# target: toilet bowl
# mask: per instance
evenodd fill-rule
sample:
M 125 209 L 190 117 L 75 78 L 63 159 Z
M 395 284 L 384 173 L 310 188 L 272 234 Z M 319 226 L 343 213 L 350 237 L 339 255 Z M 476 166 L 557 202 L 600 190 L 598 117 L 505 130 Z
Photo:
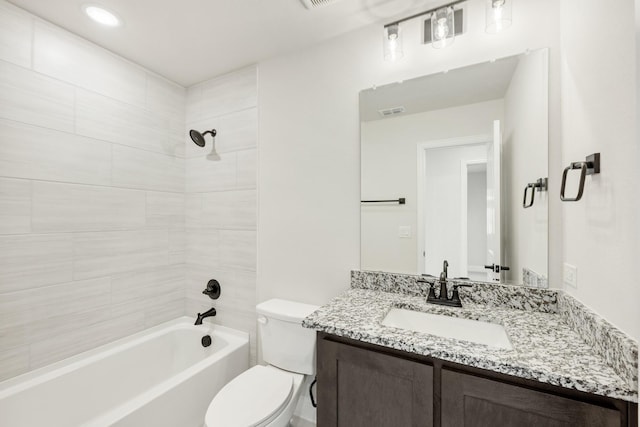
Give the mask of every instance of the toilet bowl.
M 282 427 L 287 426 L 293 415 L 301 390 L 304 379 L 303 375 L 287 372 L 271 366 L 255 366 L 237 377 L 223 388 L 212 401 L 206 413 L 205 422 L 205 427 Z
M 301 321 L 319 307 L 316 306 L 278 299 L 272 299 L 256 306 L 259 326 L 258 330 L 262 345 L 263 358 L 268 366 L 255 366 L 241 374 L 224 386 L 211 402 L 205 416 L 205 427 L 286 427 L 289 423 L 302 393 L 302 386 L 306 377 L 315 375 L 315 331 L 301 327 Z

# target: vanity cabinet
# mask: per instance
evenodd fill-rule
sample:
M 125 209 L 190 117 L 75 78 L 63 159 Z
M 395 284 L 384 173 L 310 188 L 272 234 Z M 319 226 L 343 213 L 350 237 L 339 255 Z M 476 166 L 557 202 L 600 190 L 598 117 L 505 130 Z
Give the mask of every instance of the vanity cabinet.
M 449 370 L 443 369 L 441 375 L 441 413 L 442 427 L 454 427 L 459 426 L 472 427 L 491 426 L 514 427 L 527 426 L 546 427 L 579 426 L 621 427 L 621 415 L 619 411 L 526 388 Z
M 421 426 L 454 427 L 638 427 L 637 405 L 626 402 L 469 367 L 331 335 L 319 331 L 317 357 L 317 427 L 416 427 Z
M 426 364 L 323 339 L 318 348 L 318 405 L 317 420 L 318 426 L 381 427 L 429 427 L 433 426 L 433 368 Z

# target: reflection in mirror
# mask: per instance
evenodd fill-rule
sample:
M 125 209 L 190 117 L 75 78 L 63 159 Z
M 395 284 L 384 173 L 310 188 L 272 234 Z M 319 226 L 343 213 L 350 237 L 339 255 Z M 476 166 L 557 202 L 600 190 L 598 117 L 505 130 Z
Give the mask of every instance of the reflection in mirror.
M 439 275 L 443 260 L 449 260 L 449 277 L 464 277 L 474 281 L 500 282 L 547 288 L 548 199 L 545 186 L 535 185 L 548 177 L 548 49 L 536 51 L 362 91 L 360 95 L 361 139 L 361 200 L 370 202 L 361 204 L 361 269 L 402 273 Z M 390 202 L 370 203 L 374 201 L 397 200 L 404 197 L 406 203 Z

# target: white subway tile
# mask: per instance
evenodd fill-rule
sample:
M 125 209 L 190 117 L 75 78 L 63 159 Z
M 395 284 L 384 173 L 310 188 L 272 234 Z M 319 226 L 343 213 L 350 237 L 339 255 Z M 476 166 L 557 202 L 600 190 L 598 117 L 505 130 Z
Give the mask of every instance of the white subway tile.
M 185 195 L 185 204 L 186 208 L 185 219 L 185 224 L 187 228 L 197 228 L 202 227 L 202 209 L 203 205 L 202 198 L 204 193 L 189 193 Z
M 53 284 L 72 281 L 72 260 L 73 254 L 72 237 L 68 234 L 49 234 L 45 235 L 18 235 L 0 236 L 0 293 L 11 292 L 40 287 Z
M 178 193 L 154 192 L 146 192 L 146 223 L 147 227 L 184 227 L 185 223 L 185 195 Z
M 220 242 L 219 247 L 219 259 L 220 266 L 227 268 L 231 268 L 243 270 L 256 270 L 256 255 L 257 239 L 255 231 L 220 230 L 219 235 Z
M 106 303 L 98 308 L 93 307 L 91 310 L 87 310 L 49 317 L 46 321 L 25 323 L 15 326 L 0 329 L 0 348 L 25 345 L 52 337 L 59 336 L 84 328 L 89 325 L 91 325 L 111 319 L 111 312 L 108 297 Z
M 84 90 L 78 88 L 76 106 L 76 132 L 80 135 L 165 154 L 173 156 L 177 148 L 175 139 L 170 141 L 170 120 L 166 117 L 155 114 L 143 108 L 124 103 L 107 97 Z
M 60 82 L 32 71 L 0 60 L 0 118 L 31 124 L 62 131 L 73 132 L 74 128 L 74 90 L 73 86 Z
M 35 181 L 33 185 L 33 200 L 32 227 L 35 232 L 92 231 L 128 229 L 144 227 L 146 219 L 145 208 L 145 191 L 94 186 Z
M 20 9 L 3 1 L 0 4 L 0 59 L 28 68 L 31 66 L 33 19 L 26 13 Z
M 186 89 L 174 83 L 168 81 L 158 76 L 147 73 L 147 90 L 146 103 L 147 109 L 169 117 L 180 117 L 184 122 L 187 93 Z
M 74 282 L 15 292 L 0 294 L 0 324 L 5 328 L 37 322 L 47 322 L 49 318 L 68 315 L 79 312 L 90 311 L 109 305 L 111 291 L 110 278 L 103 278 Z
M 184 159 L 121 146 L 113 146 L 113 162 L 112 179 L 115 186 L 159 191 L 176 192 L 184 193 Z
M 252 150 L 241 151 L 237 152 L 237 188 L 257 188 L 257 150 Z
M 151 305 L 145 308 L 144 314 L 145 320 L 145 327 L 149 328 L 170 320 L 183 316 L 185 313 L 185 300 L 183 294 L 179 294 L 174 300 L 164 301 L 164 298 L 155 299 Z
M 111 145 L 107 143 L 56 131 L 4 120 L 0 120 L 0 175 L 10 177 L 106 185 L 110 185 L 111 177 Z
M 183 292 L 184 280 L 184 270 L 182 266 L 163 266 L 157 268 L 134 271 L 116 275 L 112 277 L 111 288 L 112 295 L 111 301 L 114 305 L 132 302 L 133 301 L 145 301 L 164 294 L 179 292 Z
M 55 336 L 32 343 L 30 348 L 31 358 L 29 368 L 33 369 L 44 366 L 82 352 L 135 333 L 144 329 L 144 313 L 133 313 L 122 317 L 116 318 L 75 330 L 69 333 Z
M 1 344 L 0 349 L 0 381 L 13 377 L 26 372 L 29 370 L 29 359 L 30 355 L 28 346 L 24 346 L 9 348 Z
M 220 239 L 218 230 L 187 230 L 186 235 L 186 262 L 204 266 L 215 267 L 220 266 L 220 253 L 219 249 L 220 243 Z
M 33 66 L 36 71 L 116 99 L 139 106 L 145 106 L 146 78 L 146 72 L 138 66 L 134 65 L 102 48 L 64 30 L 42 21 L 37 21 L 35 25 L 34 40 Z
M 164 266 L 168 264 L 168 232 L 164 230 L 137 230 L 135 231 L 125 231 L 78 233 L 74 235 L 74 279 L 78 280 L 95 277 L 100 277 L 140 269 Z
M 170 228 L 168 232 L 169 236 L 169 265 L 180 265 L 185 263 L 186 257 L 186 233 L 185 228 Z
M 202 106 L 201 119 L 210 118 L 257 106 L 257 87 L 256 68 L 252 66 L 222 76 L 206 82 L 202 84 Z
M 236 191 L 227 191 L 221 192 L 201 193 L 202 201 L 201 214 L 199 222 L 203 227 L 226 229 L 234 229 L 255 230 L 257 221 L 257 194 L 256 190 L 240 190 Z
M 236 166 L 237 160 L 236 153 L 226 153 L 221 155 L 221 159 L 217 161 L 212 161 L 208 160 L 204 157 L 186 159 L 186 189 L 187 193 L 216 191 L 230 190 L 236 188 Z
M 185 117 L 187 122 L 191 122 L 198 121 L 202 119 L 202 84 L 198 84 L 187 88 L 186 98 L 185 113 Z
M 31 232 L 31 181 L 18 179 L 10 179 L 0 178 L 0 234 L 22 234 Z

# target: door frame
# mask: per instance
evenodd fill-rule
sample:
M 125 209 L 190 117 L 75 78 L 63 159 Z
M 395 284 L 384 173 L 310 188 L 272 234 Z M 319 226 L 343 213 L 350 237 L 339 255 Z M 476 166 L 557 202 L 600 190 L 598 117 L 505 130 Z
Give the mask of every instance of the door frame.
M 417 243 L 418 245 L 416 255 L 419 275 L 425 273 L 425 260 L 426 256 L 425 239 L 425 228 L 426 228 L 424 216 L 426 209 L 425 180 L 426 182 L 426 155 L 429 149 L 482 144 L 493 143 L 493 134 L 481 134 L 469 136 L 426 141 L 417 143 L 417 228 Z

